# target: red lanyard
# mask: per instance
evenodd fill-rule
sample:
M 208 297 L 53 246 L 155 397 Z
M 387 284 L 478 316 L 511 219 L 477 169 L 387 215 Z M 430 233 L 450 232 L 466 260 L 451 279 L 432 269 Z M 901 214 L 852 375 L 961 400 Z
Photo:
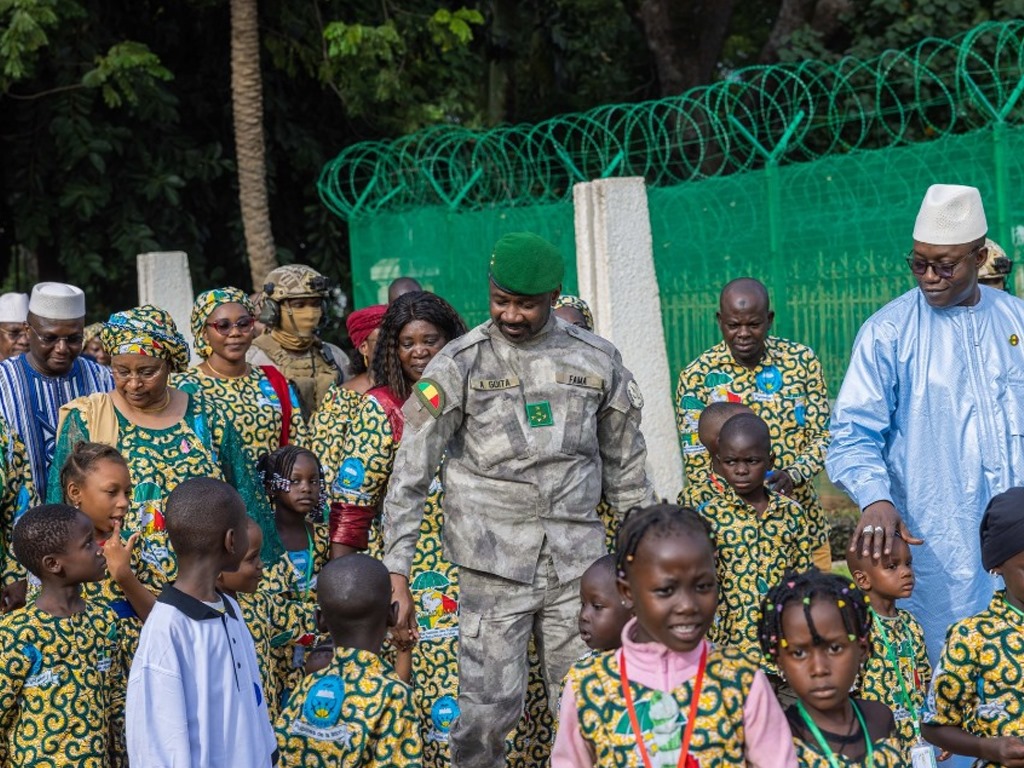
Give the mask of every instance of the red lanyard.
M 707 643 L 703 646 L 685 727 L 677 767 L 682 768 L 686 765 L 689 747 L 699 707 L 699 699 L 702 688 L 707 659 Z M 624 650 L 620 650 L 619 659 L 621 684 L 630 720 L 640 754 L 645 768 L 651 768 L 649 756 L 643 738 L 631 694 L 627 672 Z

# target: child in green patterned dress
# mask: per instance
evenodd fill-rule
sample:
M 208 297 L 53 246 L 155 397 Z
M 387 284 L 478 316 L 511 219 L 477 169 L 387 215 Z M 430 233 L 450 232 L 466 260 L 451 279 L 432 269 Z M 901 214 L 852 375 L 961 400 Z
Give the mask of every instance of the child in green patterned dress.
M 851 582 L 836 575 L 823 573 L 814 568 L 807 571 L 787 573 L 768 593 L 763 603 L 757 631 L 765 657 L 774 659 L 798 700 L 786 710 L 800 768 L 904 768 L 905 763 L 892 713 L 883 703 L 851 697 L 850 692 L 867 655 L 870 628 L 867 597 Z
M 105 578 L 103 551 L 96 542 L 93 523 L 82 513 L 66 504 L 51 504 L 28 509 L 13 529 L 13 547 L 16 557 L 42 584 L 35 602 L 0 619 L 0 763 L 6 767 L 56 765 L 78 768 L 103 768 L 124 763 L 123 730 L 125 675 L 123 652 L 118 638 L 117 617 L 109 608 L 84 601 L 81 586 Z
M 114 447 L 100 443 L 80 442 L 74 448 L 61 470 L 60 483 L 66 502 L 77 508 L 92 521 L 96 537 L 102 546 L 106 562 L 107 578 L 83 585 L 83 592 L 86 600 L 111 608 L 119 619 L 119 632 L 123 636 L 129 663 L 137 645 L 143 622 L 150 612 L 162 587 L 174 578 L 177 570 L 174 556 L 165 532 L 135 532 L 126 541 L 121 534 L 123 522 L 131 503 L 131 479 L 126 461 Z
M 798 503 L 768 488 L 764 481 L 775 460 L 768 425 L 754 413 L 740 413 L 727 420 L 719 432 L 717 461 L 726 489 L 712 498 L 699 512 L 711 525 L 717 541 L 716 561 L 720 592 L 718 615 L 708 637 L 715 645 L 735 647 L 758 662 L 769 676 L 777 690 L 781 687 L 773 661 L 761 654 L 756 630 L 764 595 L 787 571 L 807 569 L 812 563 L 812 553 L 821 543 L 812 539 L 810 520 Z
M 336 649 L 330 664 L 302 680 L 276 723 L 281 768 L 420 768 L 422 759 L 422 744 L 411 690 L 379 656 L 388 628 L 395 626 L 398 604 L 391 601 L 391 578 L 382 563 L 368 556 L 356 552 L 331 561 L 321 571 L 318 596 L 322 617 L 331 633 Z
M 598 559 L 584 572 L 580 582 L 580 594 L 581 606 L 578 623 L 581 638 L 594 653 L 621 648 L 621 634 L 623 628 L 632 616 L 618 592 L 615 555 L 609 554 Z
M 278 649 L 302 658 L 306 647 L 312 645 L 315 639 L 315 610 L 311 604 L 286 599 L 281 593 L 269 593 L 260 589 L 263 572 L 263 564 L 260 554 L 263 542 L 262 532 L 258 524 L 249 517 L 247 523 L 250 546 L 237 570 L 221 573 L 217 583 L 218 589 L 237 600 L 241 608 L 243 618 L 254 641 L 270 717 L 273 723 L 288 692 L 286 679 L 282 679 L 274 652 Z
M 859 550 L 847 553 L 847 561 L 854 581 L 870 600 L 869 615 L 872 627 L 870 648 L 858 686 L 860 696 L 864 699 L 878 701 L 889 707 L 894 716 L 907 764 L 911 762 L 910 749 L 921 743 L 920 716 L 931 675 L 931 671 L 922 627 L 906 609 L 896 607 L 896 600 L 910 598 L 915 584 L 911 548 L 898 536 L 893 542 L 891 553 L 885 554 L 878 560 L 863 556 Z
M 1006 589 L 996 592 L 988 608 L 976 615 L 955 623 L 949 628 L 940 661 L 935 669 L 922 720 L 926 740 L 952 753 L 979 758 L 972 764 L 978 768 L 997 768 L 1001 766 L 1024 766 L 1024 488 L 1016 487 L 995 496 L 988 505 L 980 526 L 982 567 L 1003 579 Z

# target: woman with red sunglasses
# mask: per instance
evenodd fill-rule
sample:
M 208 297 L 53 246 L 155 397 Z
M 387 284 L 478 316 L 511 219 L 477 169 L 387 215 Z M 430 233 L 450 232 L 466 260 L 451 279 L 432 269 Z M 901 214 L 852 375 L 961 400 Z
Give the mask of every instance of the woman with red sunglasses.
M 255 366 L 246 362 L 246 355 L 254 340 L 255 310 L 248 296 L 241 290 L 229 287 L 206 291 L 197 297 L 191 315 L 191 326 L 196 351 L 202 362 L 182 373 L 172 376 L 172 385 L 186 392 L 200 392 L 220 410 L 228 415 L 242 438 L 243 448 L 254 462 L 262 455 L 288 444 L 302 444 L 305 430 L 296 394 L 281 372 L 274 366 Z

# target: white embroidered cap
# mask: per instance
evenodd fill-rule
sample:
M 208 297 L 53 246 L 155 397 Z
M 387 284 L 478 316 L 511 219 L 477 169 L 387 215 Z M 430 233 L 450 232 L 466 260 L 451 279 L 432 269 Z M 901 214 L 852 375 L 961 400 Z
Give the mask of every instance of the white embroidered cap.
M 919 242 L 934 245 L 957 245 L 970 243 L 985 236 L 988 230 L 987 222 L 979 190 L 973 187 L 957 185 L 934 184 L 928 188 L 917 217 L 912 239 Z
M 29 312 L 38 317 L 53 320 L 70 320 L 83 319 L 86 313 L 85 294 L 80 288 L 68 284 L 53 282 L 45 282 L 34 285 L 28 308 Z
M 7 293 L 0 295 L 0 322 L 17 323 L 22 323 L 26 321 L 27 317 L 29 302 L 27 294 L 21 293 Z

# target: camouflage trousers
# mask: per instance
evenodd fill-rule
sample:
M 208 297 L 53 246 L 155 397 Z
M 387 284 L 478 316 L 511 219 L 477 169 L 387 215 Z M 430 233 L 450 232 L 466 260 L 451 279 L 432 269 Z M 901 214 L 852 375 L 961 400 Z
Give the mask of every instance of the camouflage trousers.
M 556 715 L 562 682 L 570 666 L 588 651 L 578 634 L 579 579 L 560 582 L 546 545 L 542 550 L 533 584 L 524 584 L 465 568 L 460 568 L 459 717 L 452 726 L 450 738 L 452 768 L 500 768 L 505 765 L 506 738 L 522 717 L 528 677 L 528 644 L 532 634 L 548 693 L 549 706 Z

